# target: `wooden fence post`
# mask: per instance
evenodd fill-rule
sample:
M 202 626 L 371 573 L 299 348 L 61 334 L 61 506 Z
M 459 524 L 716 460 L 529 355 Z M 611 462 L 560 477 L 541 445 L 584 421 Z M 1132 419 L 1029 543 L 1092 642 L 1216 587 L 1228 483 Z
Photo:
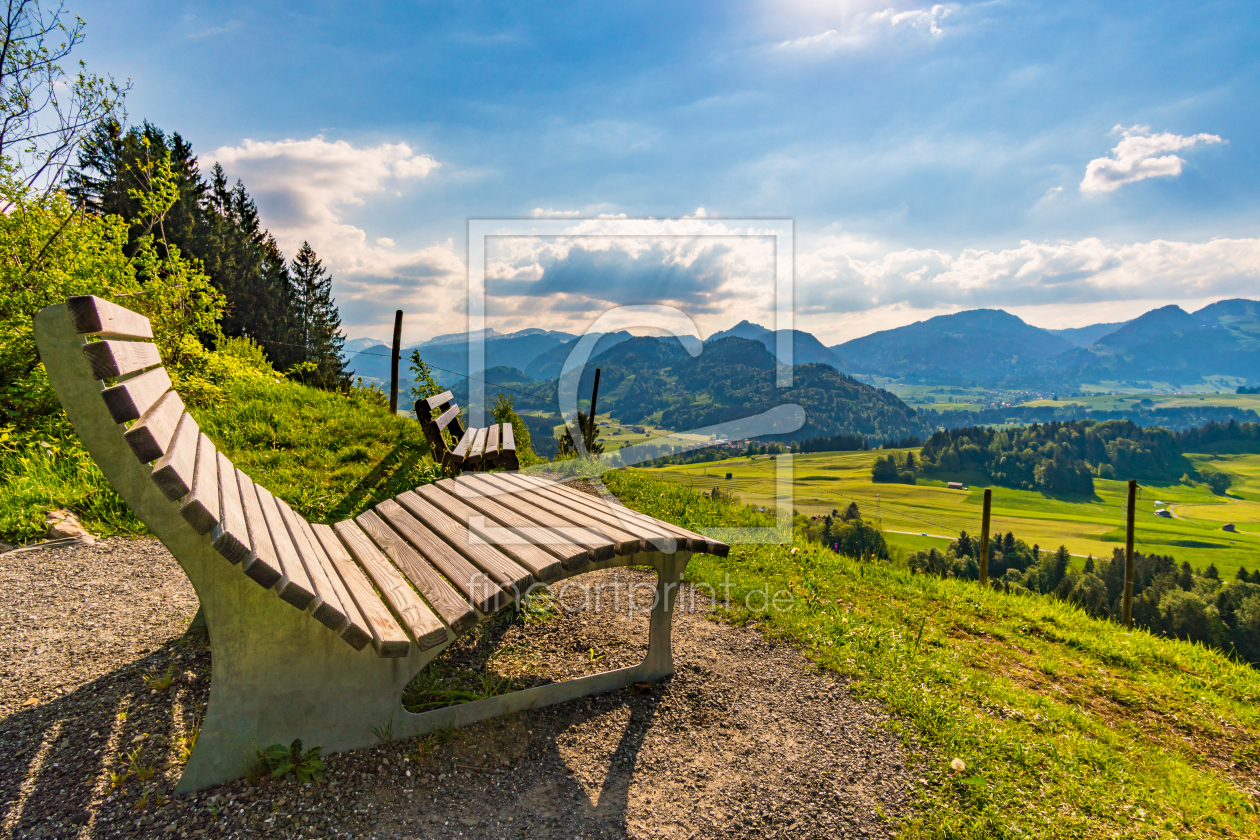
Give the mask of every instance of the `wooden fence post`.
M 979 581 L 982 586 L 988 586 L 988 581 L 989 540 L 992 491 L 989 487 L 984 490 L 979 569 Z
M 1122 621 L 1126 627 L 1130 627 L 1132 623 L 1132 604 L 1134 569 L 1135 507 L 1136 509 L 1137 481 L 1131 479 L 1128 483 L 1127 518 L 1126 539 L 1125 568 Z
M 600 370 L 598 367 L 595 372 L 590 408 L 590 413 L 588 419 L 588 428 L 586 431 L 587 438 L 585 439 L 589 442 L 588 447 L 594 443 L 596 422 L 595 416 L 596 412 L 596 406 L 600 377 Z
M 391 380 L 389 409 L 391 414 L 397 414 L 398 396 L 398 384 L 401 329 L 403 310 L 397 310 L 394 323 L 391 362 Z

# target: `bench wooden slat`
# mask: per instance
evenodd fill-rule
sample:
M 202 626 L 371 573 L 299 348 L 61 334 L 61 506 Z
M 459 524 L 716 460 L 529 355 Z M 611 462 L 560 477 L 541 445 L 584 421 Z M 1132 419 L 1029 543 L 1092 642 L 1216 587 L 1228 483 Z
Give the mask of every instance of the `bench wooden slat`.
M 499 466 L 503 469 L 512 471 L 519 470 L 519 463 L 514 438 L 514 431 L 511 423 L 503 423 L 500 444 Z
M 441 577 L 435 569 L 399 535 L 373 511 L 365 511 L 354 520 L 396 565 L 442 620 L 456 635 L 460 635 L 478 622 L 478 616 L 473 607 Z
M 137 375 L 121 383 L 102 390 L 102 396 L 115 422 L 122 423 L 138 419 L 167 391 L 171 388 L 171 381 L 167 372 L 164 368 L 159 367 Z
M 94 378 L 100 380 L 115 378 L 161 364 L 160 352 L 157 345 L 147 342 L 104 340 L 85 344 L 84 351 Z
M 420 650 L 427 650 L 446 641 L 448 632 L 446 627 L 416 593 L 405 579 L 354 521 L 346 520 L 333 525 L 334 530 L 346 548 L 375 584 L 383 600 L 400 620 L 402 627 L 408 631 Z
M 302 517 L 298 517 L 298 524 L 324 573 L 326 580 L 332 588 L 347 620 L 338 634 L 348 643 L 357 650 L 362 650 L 373 639 L 361 613 L 350 596 L 326 552 L 313 530 L 312 524 Z
M 470 449 L 476 436 L 476 429 L 471 428 L 466 430 L 457 444 L 455 449 L 448 454 L 444 462 L 444 466 L 449 467 L 453 466 L 457 467 L 462 465 L 467 457 Z
M 458 418 L 460 410 L 458 406 L 453 406 L 431 421 L 439 431 L 443 430 L 454 420 Z
M 474 468 L 481 467 L 485 442 L 488 429 L 484 428 L 479 428 L 471 445 L 465 460 L 465 464 L 470 465 Z
M 185 411 L 184 403 L 177 392 L 170 390 L 161 396 L 156 403 L 124 433 L 124 437 L 141 463 L 149 463 L 162 457 L 170 444 L 180 419 Z
M 196 422 L 190 414 L 184 413 L 179 420 L 172 440 L 165 454 L 153 464 L 152 478 L 169 501 L 178 501 L 191 491 L 194 473 L 197 448 L 200 431 Z
M 220 521 L 211 532 L 212 546 L 233 565 L 247 559 L 251 553 L 248 531 L 234 467 L 222 452 L 217 452 L 219 498 L 220 502 Z
M 622 556 L 638 552 L 644 548 L 641 538 L 623 528 L 591 515 L 587 512 L 562 504 L 553 496 L 539 488 L 533 488 L 514 481 L 510 475 L 494 474 L 483 478 L 498 487 L 501 491 L 518 494 L 518 497 L 542 507 L 557 516 L 579 527 L 584 527 L 601 534 L 613 541 L 616 553 Z
M 578 491 L 571 494 L 562 492 L 557 483 L 540 480 L 530 476 L 515 474 L 503 478 L 552 500 L 556 504 L 586 515 L 633 535 L 643 541 L 645 551 L 651 541 L 666 538 L 674 539 L 682 550 L 688 549 L 688 541 L 676 537 L 654 520 L 619 514 L 632 512 L 622 506 L 615 510 L 603 499 Z
M 67 299 L 67 306 L 76 332 L 82 335 L 107 335 L 125 338 L 144 339 L 153 339 L 153 333 L 149 319 L 128 309 L 95 296 L 74 296 Z
M 650 527 L 656 527 L 662 529 L 679 540 L 680 548 L 696 552 L 717 554 L 721 551 L 729 551 L 729 546 L 668 522 L 651 517 L 619 504 L 615 513 L 630 519 L 639 521 Z M 562 482 L 550 481 L 534 476 L 519 476 L 526 481 L 539 486 L 546 486 L 569 497 L 588 504 L 598 502 L 604 506 L 608 503 L 568 486 Z
M 495 466 L 497 464 L 499 455 L 500 424 L 495 424 L 489 427 L 482 458 L 483 467 L 488 468 Z
M 479 611 L 486 614 L 492 614 L 507 604 L 510 598 L 493 579 L 484 573 L 431 531 L 394 500 L 386 500 L 376 506 L 375 512 L 399 534 L 451 585 Z
M 281 599 L 304 611 L 316 598 L 313 586 L 302 564 L 296 548 L 289 535 L 274 496 L 260 485 L 255 485 L 264 519 L 278 558 L 281 577 L 275 586 Z
M 439 394 L 427 398 L 423 400 L 430 412 L 435 409 L 439 409 L 453 401 L 453 393 L 448 390 Z
M 514 560 L 540 582 L 549 583 L 561 577 L 563 573 L 563 565 L 557 557 L 530 543 L 499 543 L 475 528 L 470 528 L 471 533 L 490 543 L 496 549 Z M 486 520 L 487 526 L 502 528 L 506 527 L 433 484 L 416 487 L 416 494 L 436 507 L 463 526 L 476 517 Z M 577 551 L 583 550 L 574 546 Z
M 508 508 L 470 488 L 461 487 L 452 479 L 444 479 L 435 483 L 436 487 L 466 505 L 473 508 L 499 527 L 509 528 L 531 543 L 557 558 L 566 570 L 578 569 L 591 562 L 593 556 L 589 547 L 575 543 L 564 533 L 534 522 L 517 512 Z
M 219 522 L 219 497 L 217 480 L 218 470 L 216 452 L 213 442 L 202 432 L 198 437 L 196 462 L 193 480 L 190 491 L 182 500 L 180 506 L 180 514 L 200 534 L 208 534 Z
M 281 567 L 263 514 L 256 487 L 250 478 L 237 468 L 235 474 L 243 511 L 248 530 L 251 548 L 250 556 L 244 561 L 243 569 L 246 575 L 267 589 L 276 585 L 282 577 Z
M 641 521 L 648 525 L 664 529 L 680 541 L 680 546 L 694 552 L 702 552 L 724 557 L 729 555 L 729 545 L 665 521 L 656 519 L 624 506 L 618 506 L 617 514 Z M 558 492 L 580 499 L 594 499 L 590 495 L 569 487 L 562 482 L 547 481 L 535 476 L 520 476 L 524 479 L 536 484 L 544 484 L 553 488 Z
M 521 594 L 528 590 L 534 579 L 532 572 L 521 566 L 496 548 L 483 542 L 474 542 L 465 523 L 448 515 L 417 493 L 409 491 L 396 496 L 394 500 L 404 507 L 430 531 L 441 538 L 450 546 L 514 596 Z
M 315 619 L 339 634 L 346 626 L 348 617 L 329 579 L 320 557 L 302 526 L 303 519 L 282 499 L 276 498 L 276 505 L 308 579 L 315 596 L 312 606 L 312 614 Z
M 584 527 L 576 526 L 545 509 L 521 497 L 504 492 L 481 476 L 466 475 L 456 479 L 458 488 L 491 497 L 501 505 L 515 511 L 536 524 L 559 530 L 570 540 L 589 549 L 593 560 L 600 561 L 612 558 L 616 553 L 614 542 L 603 535 Z
M 323 524 L 311 524 L 312 531 L 341 582 L 348 599 L 353 602 L 369 635 L 369 640 L 378 655 L 385 658 L 396 658 L 408 656 L 410 641 L 381 599 L 362 570 L 353 560 L 330 526 Z

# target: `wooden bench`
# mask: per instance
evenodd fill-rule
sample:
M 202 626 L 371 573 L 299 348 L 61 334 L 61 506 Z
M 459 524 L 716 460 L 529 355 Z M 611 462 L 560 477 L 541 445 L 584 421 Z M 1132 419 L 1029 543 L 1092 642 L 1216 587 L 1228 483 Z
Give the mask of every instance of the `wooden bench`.
M 516 471 L 519 467 L 511 423 L 495 424 L 483 429 L 463 429 L 459 417 L 460 410 L 449 390 L 437 395 L 415 403 L 414 409 L 432 451 L 434 460 L 447 470 L 455 473 L 495 469 Z
M 210 700 L 200 734 L 177 789 L 184 792 L 242 776 L 255 759 L 257 748 L 298 738 L 329 753 L 369 746 L 386 730 L 399 739 L 664 677 L 673 672 L 670 632 L 673 599 L 691 552 L 727 553 L 727 545 L 562 485 L 519 473 L 464 475 L 411 489 L 355 517 L 331 525 L 310 522 L 233 465 L 188 413 L 164 368 L 147 318 L 93 296 L 45 308 L 34 319 L 41 361 L 75 430 L 111 485 L 181 564 L 198 595 L 213 651 Z M 537 588 L 589 570 L 631 565 L 651 565 L 658 573 L 647 657 L 638 665 L 417 714 L 402 709 L 401 693 L 418 672 L 460 635 Z M 487 430 L 478 451 L 504 457 L 504 431 L 496 442 Z

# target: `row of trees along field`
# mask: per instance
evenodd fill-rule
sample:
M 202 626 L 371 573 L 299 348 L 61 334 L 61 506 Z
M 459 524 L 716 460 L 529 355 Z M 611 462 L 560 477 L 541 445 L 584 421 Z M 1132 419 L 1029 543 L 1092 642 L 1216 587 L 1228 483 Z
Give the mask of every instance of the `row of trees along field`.
M 165 253 L 171 246 L 198 263 L 227 301 L 221 325 L 224 336 L 249 337 L 261 343 L 276 368 L 289 369 L 301 365 L 295 376 L 308 384 L 329 389 L 344 389 L 350 383 L 341 352 L 344 341 L 338 309 L 332 296 L 332 278 L 308 242 L 302 245 L 292 260 L 287 262 L 274 237 L 262 226 L 255 204 L 239 179 L 231 186 L 221 165 L 215 163 L 206 181 L 190 144 L 177 133 L 168 134 L 148 122 L 127 128 L 114 118 L 98 122 L 79 145 L 76 162 L 66 177 L 66 194 L 82 208 L 99 215 L 115 215 L 129 220 L 130 252 L 139 238 L 156 232 L 158 247 Z M 148 229 L 139 208 L 151 187 L 144 174 L 156 159 L 169 159 L 174 202 L 154 230 Z
M 1172 556 L 1134 553 L 1133 623 L 1166 636 L 1199 642 L 1235 654 L 1254 665 L 1260 665 L 1260 571 L 1239 570 L 1234 580 L 1222 581 L 1214 565 L 1200 571 L 1185 563 L 1178 565 Z M 1065 545 L 1048 552 L 1009 533 L 996 535 L 989 545 L 989 574 L 992 587 L 1011 594 L 1039 593 L 1075 604 L 1095 618 L 1121 620 L 1125 567 L 1124 550 L 1115 548 L 1110 558 L 1087 558 L 1082 568 L 1072 568 L 1071 557 Z M 807 539 L 824 544 L 840 554 L 866 561 L 889 560 L 891 553 L 879 529 L 864 519 L 855 501 L 844 510 L 813 518 L 796 515 L 794 529 Z M 979 581 L 980 540 L 963 531 L 943 550 L 932 548 L 912 553 L 903 559 L 911 572 L 972 581 Z
M 1158 427 L 1141 427 L 1128 420 L 1088 421 L 1037 423 L 1024 428 L 997 429 L 979 426 L 937 431 L 922 446 L 919 453 L 892 453 L 876 458 L 871 470 L 874 481 L 913 483 L 918 475 L 983 475 L 997 485 L 1056 494 L 1092 494 L 1094 477 L 1173 481 L 1199 477 L 1220 494 L 1230 485 L 1229 477 L 1222 473 L 1199 474 L 1184 453 L 1209 450 L 1227 445 L 1251 450 L 1260 445 L 1260 423 L 1214 423 L 1177 433 Z
M 1134 553 L 1133 624 L 1160 634 L 1203 643 L 1237 655 L 1253 664 L 1260 664 L 1260 571 L 1253 573 L 1241 568 L 1233 581 L 1222 581 L 1214 565 L 1198 571 L 1187 563 L 1177 564 L 1172 556 Z M 989 573 L 992 586 L 1010 593 L 1042 593 L 1076 604 L 1094 617 L 1121 620 L 1125 567 L 1124 550 L 1115 548 L 1110 558 L 1088 558 L 1081 569 L 1073 569 L 1067 547 L 1044 552 L 1007 532 L 990 541 Z M 964 531 L 942 552 L 936 548 L 916 552 L 907 559 L 912 572 L 978 581 L 980 543 Z

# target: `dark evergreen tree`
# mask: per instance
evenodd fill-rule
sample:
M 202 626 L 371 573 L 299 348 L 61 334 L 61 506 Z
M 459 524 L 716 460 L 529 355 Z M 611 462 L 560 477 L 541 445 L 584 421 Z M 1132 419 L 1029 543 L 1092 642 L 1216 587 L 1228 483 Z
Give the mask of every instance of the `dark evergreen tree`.
M 1189 562 L 1182 562 L 1177 580 L 1177 584 L 1183 591 L 1190 591 L 1193 585 L 1193 572 Z
M 343 389 L 348 387 L 350 373 L 346 371 L 342 351 L 344 340 L 338 311 L 332 296 L 332 279 L 308 242 L 304 242 L 291 264 L 291 322 L 295 331 L 295 343 L 304 348 L 303 361 L 315 366 L 302 374 L 303 381 L 327 389 Z
M 1065 578 L 1070 561 L 1070 554 L 1066 546 L 1061 545 L 1056 553 L 1054 562 L 1051 572 L 1051 578 L 1048 582 L 1047 589 L 1052 590 L 1056 588 Z

